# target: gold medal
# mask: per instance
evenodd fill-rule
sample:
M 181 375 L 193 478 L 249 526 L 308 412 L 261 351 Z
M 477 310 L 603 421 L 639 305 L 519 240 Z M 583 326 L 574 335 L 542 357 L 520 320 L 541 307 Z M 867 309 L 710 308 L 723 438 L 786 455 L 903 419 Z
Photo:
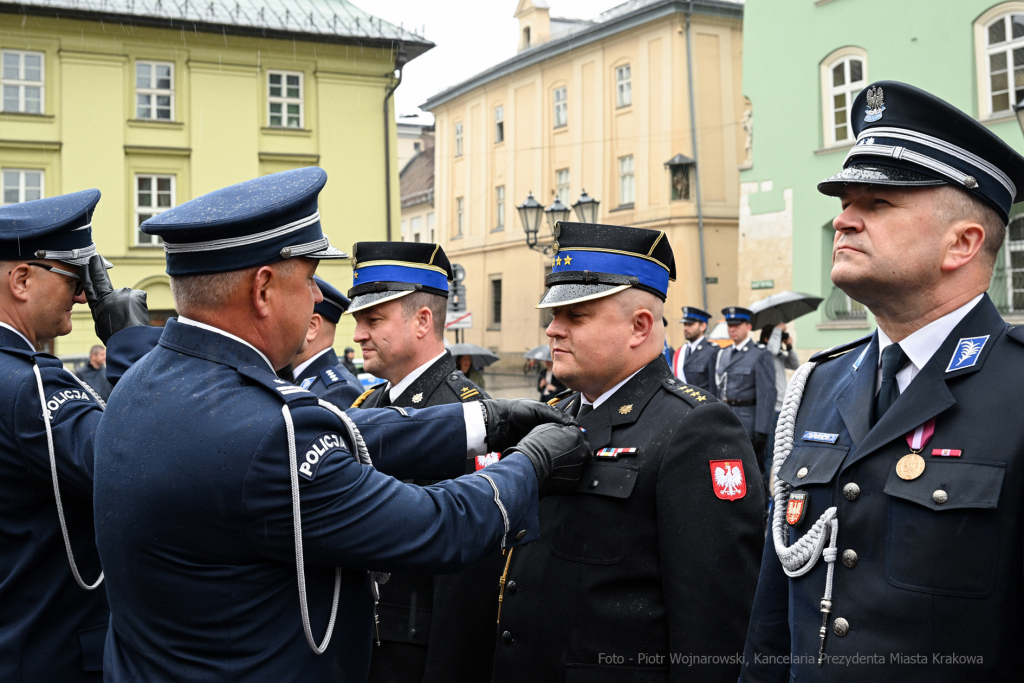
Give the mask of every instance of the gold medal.
M 918 453 L 911 453 L 904 456 L 897 462 L 896 469 L 896 473 L 901 479 L 909 481 L 917 478 L 924 472 L 926 464 L 924 459 Z

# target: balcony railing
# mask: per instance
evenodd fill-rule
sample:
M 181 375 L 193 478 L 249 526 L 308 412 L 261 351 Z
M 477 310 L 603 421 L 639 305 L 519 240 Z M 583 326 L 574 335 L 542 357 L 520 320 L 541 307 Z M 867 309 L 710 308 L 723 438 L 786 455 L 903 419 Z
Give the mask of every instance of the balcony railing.
M 867 310 L 863 305 L 849 298 L 842 290 L 837 287 L 833 286 L 831 291 L 824 304 L 824 308 L 826 319 L 836 321 L 859 321 L 866 320 L 867 316 Z

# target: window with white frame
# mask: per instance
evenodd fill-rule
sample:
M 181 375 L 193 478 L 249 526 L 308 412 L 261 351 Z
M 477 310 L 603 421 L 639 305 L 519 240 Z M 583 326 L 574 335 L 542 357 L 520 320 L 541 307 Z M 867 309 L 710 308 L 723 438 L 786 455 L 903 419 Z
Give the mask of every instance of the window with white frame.
M 137 61 L 136 66 L 136 119 L 145 119 L 169 121 L 174 120 L 174 97 L 173 64 L 162 62 Z
M 494 140 L 495 144 L 503 142 L 504 138 L 504 110 L 503 106 L 497 106 L 494 110 L 495 127 Z
M 299 72 L 269 71 L 268 76 L 268 123 L 269 127 L 303 128 L 303 74 Z
M 410 219 L 410 226 L 413 238 L 413 242 L 420 242 L 421 240 L 422 225 L 423 221 L 422 216 L 417 216 Z
M 635 199 L 634 160 L 632 155 L 619 157 L 620 205 L 626 205 L 634 203 Z
M 570 173 L 569 169 L 556 170 L 556 194 L 559 200 L 568 208 L 570 199 Z
M 853 112 L 851 108 L 856 97 L 866 86 L 868 81 L 867 54 L 863 49 L 856 47 L 844 47 L 828 55 L 820 64 L 824 146 L 847 145 L 854 143 L 854 135 L 851 123 L 855 116 L 862 116 L 864 112 Z
M 0 174 L 0 194 L 3 204 L 14 204 L 44 198 L 44 172 L 40 170 L 30 170 L 10 169 L 4 168 Z
M 1024 310 L 1024 218 L 1018 216 L 1009 222 L 1004 243 L 1006 301 L 1006 305 L 1002 307 L 1007 312 L 1019 313 Z M 1002 298 L 1002 292 L 993 292 L 992 297 L 997 301 Z
M 456 237 L 462 237 L 464 230 L 464 197 L 460 197 L 456 199 Z
M 455 124 L 455 157 L 461 157 L 463 154 L 463 124 L 459 122 Z
M 558 128 L 566 126 L 568 121 L 567 106 L 567 88 L 563 86 L 554 90 L 553 93 L 554 117 L 554 127 Z
M 499 230 L 504 229 L 505 223 L 505 185 L 496 186 L 496 226 L 495 230 Z
M 431 212 L 427 214 L 427 226 L 429 233 L 429 239 L 430 243 L 435 243 L 435 214 Z
M 174 206 L 175 202 L 175 175 L 161 175 L 139 174 L 135 176 L 136 243 L 140 246 L 157 246 L 163 243 L 159 236 L 146 234 L 141 231 L 141 226 L 144 221 Z
M 2 90 L 2 112 L 41 114 L 45 112 L 44 84 L 44 53 L 10 50 L 3 50 L 0 54 L 0 86 Z
M 629 107 L 632 103 L 631 82 L 631 68 L 629 64 L 620 66 L 615 69 L 616 86 L 616 104 L 617 108 Z
M 988 70 L 988 96 L 992 114 L 1011 111 L 1015 105 L 1024 101 L 1024 14 L 1016 13 L 1002 15 L 988 24 L 985 31 L 986 41 L 986 62 Z

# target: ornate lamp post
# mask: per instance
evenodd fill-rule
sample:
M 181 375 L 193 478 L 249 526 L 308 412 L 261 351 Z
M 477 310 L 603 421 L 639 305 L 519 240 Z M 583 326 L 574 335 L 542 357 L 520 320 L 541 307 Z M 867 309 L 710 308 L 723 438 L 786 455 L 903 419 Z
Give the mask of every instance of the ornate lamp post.
M 580 197 L 572 206 L 580 222 L 592 224 L 596 223 L 600 201 L 589 196 L 584 189 Z
M 538 237 L 540 218 L 544 209 L 543 205 L 536 201 L 531 192 L 523 203 L 517 207 L 526 236 L 527 245 L 532 249 L 543 251 L 543 249 L 538 249 Z

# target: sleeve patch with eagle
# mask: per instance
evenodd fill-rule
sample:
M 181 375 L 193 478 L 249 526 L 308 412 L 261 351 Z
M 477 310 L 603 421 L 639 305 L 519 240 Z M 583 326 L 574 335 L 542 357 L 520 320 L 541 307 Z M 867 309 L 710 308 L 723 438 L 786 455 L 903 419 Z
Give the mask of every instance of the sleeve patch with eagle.
M 746 495 L 747 489 L 742 462 L 738 460 L 718 460 L 710 462 L 710 468 L 714 493 L 718 498 L 731 501 L 741 499 Z

